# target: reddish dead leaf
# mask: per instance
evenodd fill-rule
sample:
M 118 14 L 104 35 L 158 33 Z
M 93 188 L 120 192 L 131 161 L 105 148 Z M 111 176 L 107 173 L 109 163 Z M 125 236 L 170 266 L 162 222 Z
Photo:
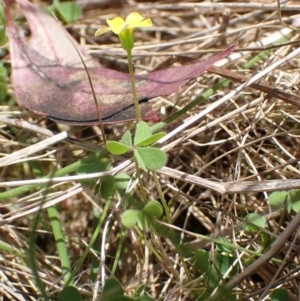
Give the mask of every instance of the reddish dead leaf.
M 48 117 L 56 121 L 76 125 L 90 125 L 99 123 L 95 104 L 86 72 L 75 48 L 77 48 L 89 71 L 93 84 L 104 124 L 135 120 L 135 115 L 129 78 L 127 74 L 104 68 L 80 47 L 70 35 L 66 33 L 57 21 L 26 0 L 17 0 L 29 24 L 31 31 L 31 38 L 26 42 L 20 38 L 18 31 L 12 22 L 9 9 L 10 0 L 5 0 L 6 6 L 7 34 L 9 38 L 12 69 L 12 78 L 17 101 L 26 108 L 34 112 Z M 164 95 L 169 95 L 177 91 L 185 82 L 202 74 L 217 61 L 227 56 L 234 50 L 235 46 L 230 46 L 228 49 L 205 61 L 193 64 L 151 72 L 147 74 L 136 76 L 136 83 L 142 116 L 144 120 L 159 121 L 157 114 L 153 111 L 148 99 Z

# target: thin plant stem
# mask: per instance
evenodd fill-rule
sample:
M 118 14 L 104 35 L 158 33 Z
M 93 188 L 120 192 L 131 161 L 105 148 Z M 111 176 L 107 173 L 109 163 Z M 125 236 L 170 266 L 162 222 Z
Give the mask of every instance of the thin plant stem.
M 32 221 L 32 228 L 29 235 L 29 243 L 28 241 L 29 247 L 29 260 L 33 277 L 34 277 L 36 284 L 39 290 L 42 297 L 42 299 L 47 301 L 50 300 L 47 294 L 43 283 L 38 272 L 38 268 L 35 253 L 36 229 L 37 230 L 40 219 L 41 211 L 39 209 L 35 217 Z M 41 207 L 45 201 L 45 198 L 46 194 L 44 194 L 43 197 L 42 201 L 40 204 Z M 47 190 L 45 191 L 48 191 L 50 185 L 51 179 L 47 186 Z M 53 174 L 54 170 L 52 173 Z
M 115 275 L 118 265 L 120 258 L 123 245 L 125 238 L 126 230 L 124 226 L 123 226 L 120 233 L 120 238 L 116 254 L 115 258 L 111 272 L 111 277 L 115 277 Z
M 135 108 L 137 120 L 137 122 L 140 122 L 142 120 L 141 117 L 140 109 L 138 100 L 136 90 L 134 74 L 133 66 L 132 61 L 132 56 L 131 51 L 127 51 L 128 66 L 130 78 L 131 86 L 132 90 L 133 100 Z
M 57 249 L 61 264 L 61 267 L 63 279 L 65 284 L 68 283 L 68 285 L 73 285 L 72 278 L 70 261 L 68 255 L 67 249 L 61 227 L 58 215 L 58 212 L 55 206 L 52 206 L 47 209 L 48 214 L 51 224 L 56 244 Z
M 170 224 L 172 224 L 172 221 L 169 208 L 164 197 L 164 195 L 160 185 L 159 181 L 155 172 L 152 172 L 152 174 L 156 188 L 158 192 L 160 199 L 166 214 L 167 222 Z
M 143 203 L 146 204 L 147 200 L 147 196 L 145 190 L 143 186 L 142 180 L 139 167 L 138 163 L 135 157 L 134 158 L 135 165 L 137 177 L 139 182 L 139 186 L 142 198 Z
M 146 239 L 145 235 L 143 235 L 143 233 L 139 228 L 138 226 L 134 226 L 136 227 L 134 228 L 136 232 L 137 232 L 139 237 L 144 240 L 144 241 L 147 246 L 158 260 L 161 262 L 163 262 L 163 259 L 152 244 Z
M 174 278 L 178 281 L 180 281 L 180 277 L 177 271 L 172 264 L 171 260 L 170 259 L 166 253 L 163 247 L 159 237 L 157 236 L 152 232 L 150 232 L 152 242 L 156 250 L 158 250 L 162 259 L 162 263 L 165 268 L 170 272 L 173 274 Z

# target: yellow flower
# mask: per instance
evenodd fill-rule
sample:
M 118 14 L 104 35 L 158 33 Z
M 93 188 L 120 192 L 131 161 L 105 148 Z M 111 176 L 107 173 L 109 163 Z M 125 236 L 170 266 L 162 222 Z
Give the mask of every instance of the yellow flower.
M 96 31 L 95 36 L 101 35 L 109 31 L 112 31 L 119 36 L 122 47 L 129 52 L 133 47 L 134 45 L 133 32 L 135 28 L 152 27 L 152 22 L 150 18 L 143 18 L 140 14 L 136 12 L 132 12 L 132 13 L 128 15 L 125 21 L 120 17 L 116 17 L 111 20 L 106 18 L 106 22 L 110 26 L 105 28 L 101 28 Z

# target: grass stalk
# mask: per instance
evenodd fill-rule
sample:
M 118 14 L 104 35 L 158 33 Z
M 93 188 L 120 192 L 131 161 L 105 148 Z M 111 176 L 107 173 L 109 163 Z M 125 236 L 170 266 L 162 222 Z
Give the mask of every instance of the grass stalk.
M 55 206 L 50 206 L 52 207 L 47 208 L 47 210 L 50 221 L 52 227 L 53 233 L 55 240 L 57 249 L 61 264 L 61 267 L 64 283 L 69 285 L 73 285 L 71 270 L 71 267 L 69 258 L 66 244 L 64 240 L 64 236 L 59 219 L 59 214 Z

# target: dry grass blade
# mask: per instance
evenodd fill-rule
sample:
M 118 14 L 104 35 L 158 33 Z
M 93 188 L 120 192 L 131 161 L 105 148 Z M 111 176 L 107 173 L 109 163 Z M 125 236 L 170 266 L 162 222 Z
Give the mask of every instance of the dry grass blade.
M 49 146 L 61 141 L 66 138 L 67 138 L 67 134 L 65 131 L 54 136 L 44 140 L 40 142 L 16 152 L 13 153 L 4 157 L 4 158 L 0 159 L 0 167 L 6 166 L 12 164 L 17 163 L 17 161 L 23 158 L 25 158 L 33 154 L 43 150 L 49 147 Z

